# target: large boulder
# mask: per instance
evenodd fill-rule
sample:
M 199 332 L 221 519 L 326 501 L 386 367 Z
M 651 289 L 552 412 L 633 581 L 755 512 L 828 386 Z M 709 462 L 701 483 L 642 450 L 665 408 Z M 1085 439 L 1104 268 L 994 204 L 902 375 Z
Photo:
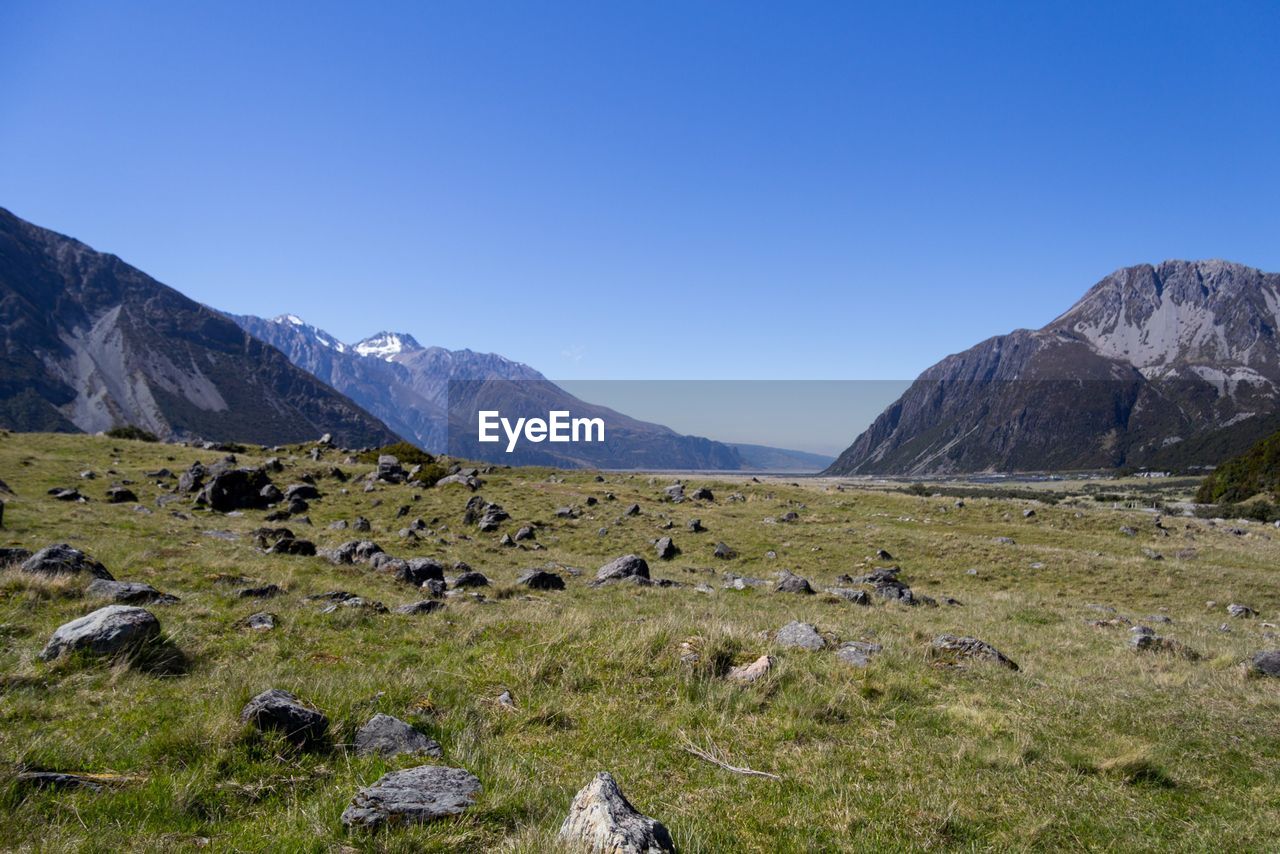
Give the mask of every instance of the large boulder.
M 54 544 L 40 550 L 20 564 L 20 569 L 25 572 L 53 577 L 78 574 L 85 571 L 96 578 L 113 580 L 113 576 L 108 572 L 102 564 L 67 544 Z
M 600 771 L 573 799 L 569 812 L 559 831 L 560 838 L 569 844 L 589 851 L 611 854 L 653 854 L 676 851 L 669 832 L 665 826 L 635 809 L 623 794 L 610 774 Z
M 272 482 L 264 470 L 256 468 L 241 468 L 222 472 L 213 477 L 196 497 L 196 504 L 207 506 L 217 512 L 229 512 L 237 510 L 263 508 L 269 503 L 262 495 L 262 490 Z
M 438 757 L 444 753 L 438 743 L 407 723 L 392 716 L 379 713 L 358 729 L 355 738 L 356 755 L 363 756 L 376 755 L 386 757 L 408 754 L 426 755 Z
M 1252 676 L 1280 678 L 1280 650 L 1271 650 L 1258 652 L 1252 656 L 1246 664 L 1246 672 Z
M 279 732 L 289 741 L 301 747 L 313 746 L 323 741 L 327 733 L 328 719 L 322 712 L 305 703 L 292 693 L 279 689 L 268 689 L 252 698 L 241 711 L 240 720 L 262 732 Z
M 125 605 L 110 605 L 58 627 L 40 654 L 42 660 L 49 661 L 69 653 L 84 652 L 97 656 L 112 656 L 133 652 L 160 637 L 160 624 L 156 617 L 144 609 Z
M 387 773 L 371 786 L 359 790 L 341 816 L 342 823 L 350 827 L 375 829 L 390 824 L 423 823 L 462 812 L 473 805 L 482 787 L 478 778 L 463 769 L 427 765 Z
M 419 587 L 429 580 L 444 581 L 444 566 L 432 558 L 419 557 L 408 560 L 403 568 L 396 572 L 396 577 L 400 580 Z
M 627 554 L 613 560 L 601 567 L 597 572 L 595 580 L 596 584 L 633 578 L 637 577 L 646 579 L 650 577 L 648 564 L 643 558 L 634 554 Z

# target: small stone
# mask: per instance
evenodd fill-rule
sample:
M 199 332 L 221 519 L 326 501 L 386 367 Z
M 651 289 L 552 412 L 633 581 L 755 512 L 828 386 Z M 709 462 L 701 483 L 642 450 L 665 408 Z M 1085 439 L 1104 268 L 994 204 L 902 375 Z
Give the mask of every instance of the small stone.
M 1258 612 L 1251 607 L 1240 604 L 1232 603 L 1227 606 L 1227 612 L 1231 617 L 1241 619 L 1250 619 L 1257 616 Z
M 516 583 L 534 590 L 565 590 L 565 582 L 558 574 L 537 568 L 526 570 L 516 579 Z
M 390 757 L 408 754 L 413 755 L 443 756 L 443 751 L 439 744 L 409 724 L 392 716 L 379 713 L 357 730 L 355 738 L 356 755 Z
M 277 624 L 277 616 L 269 612 L 258 612 L 247 617 L 240 621 L 239 625 L 250 630 L 262 632 L 273 630 Z
M 991 661 L 1014 671 L 1019 669 L 1017 664 L 986 642 L 970 637 L 960 637 L 944 634 L 936 637 L 932 642 L 931 654 L 935 657 L 947 660 L 954 664 L 958 664 L 960 659 L 971 659 Z
M 726 678 L 731 681 L 742 683 L 752 683 L 766 675 L 772 667 L 773 659 L 767 655 L 763 655 L 750 664 L 733 667 L 728 671 Z
M 785 570 L 780 574 L 780 580 L 774 588 L 775 592 L 809 595 L 813 595 L 815 591 L 812 588 L 807 579 Z
M 779 646 L 786 647 L 801 648 L 814 651 L 822 649 L 828 644 L 813 625 L 797 621 L 792 621 L 778 630 L 775 636 L 775 641 Z
M 839 644 L 834 655 L 840 660 L 855 667 L 864 668 L 869 665 L 871 657 L 882 650 L 882 645 L 863 641 L 851 641 Z
M 327 733 L 328 719 L 322 712 L 305 703 L 292 693 L 279 689 L 269 689 L 252 698 L 241 711 L 240 719 L 243 723 L 250 724 L 261 732 L 278 732 L 295 745 L 302 747 L 313 746 L 323 741 Z
M 395 613 L 407 615 L 416 615 L 433 613 L 444 608 L 444 603 L 437 600 L 425 600 L 417 602 L 401 605 L 394 608 Z
M 681 552 L 675 545 L 671 537 L 662 537 L 656 541 L 655 547 L 655 551 L 659 559 L 664 560 L 671 560 Z

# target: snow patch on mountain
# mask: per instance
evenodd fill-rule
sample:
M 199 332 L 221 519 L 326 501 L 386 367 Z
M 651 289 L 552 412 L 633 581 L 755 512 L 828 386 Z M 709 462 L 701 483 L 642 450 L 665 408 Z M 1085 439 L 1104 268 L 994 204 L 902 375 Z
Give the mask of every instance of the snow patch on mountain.
M 412 336 L 402 333 L 387 332 L 383 331 L 356 344 L 353 350 L 360 355 L 380 358 L 386 361 L 394 361 L 395 357 L 407 351 L 423 349 Z

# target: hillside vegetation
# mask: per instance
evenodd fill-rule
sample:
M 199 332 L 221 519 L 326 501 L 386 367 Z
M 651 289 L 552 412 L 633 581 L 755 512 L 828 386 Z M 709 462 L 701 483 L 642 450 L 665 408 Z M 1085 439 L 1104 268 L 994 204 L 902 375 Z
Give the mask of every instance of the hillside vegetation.
M 694 479 L 676 504 L 663 477 L 529 469 L 481 472 L 478 491 L 448 481 L 428 489 L 365 479 L 376 467 L 312 445 L 239 454 L 241 467 L 280 458 L 268 476 L 282 489 L 310 478 L 321 494 L 291 518 L 265 523 L 280 506 L 223 514 L 198 507 L 175 484 L 195 460 L 213 466 L 222 453 L 85 435 L 0 435 L 0 478 L 7 486 L 0 546 L 31 550 L 67 542 L 102 563 L 117 580 L 144 582 L 179 601 L 143 606 L 158 618 L 168 658 L 38 657 L 57 627 L 108 604 L 87 591 L 89 578 L 0 570 L 0 849 L 66 851 L 553 851 L 574 793 L 607 770 L 637 809 L 665 824 L 680 852 L 1059 849 L 1268 850 L 1279 836 L 1280 679 L 1247 678 L 1242 663 L 1277 644 L 1270 621 L 1280 615 L 1280 544 L 1269 527 L 1116 510 L 1091 500 L 955 499 L 835 487 L 830 481 Z M 390 771 L 427 762 L 466 769 L 484 786 L 474 805 L 456 817 L 371 831 L 346 828 L 340 818 L 356 792 Z M 433 556 L 456 578 L 462 560 L 491 584 L 447 592 L 441 609 L 418 615 L 330 605 L 315 595 L 344 590 L 393 609 L 431 595 L 368 563 L 335 564 L 325 557 L 264 552 L 253 532 L 281 525 L 323 550 L 369 538 L 395 557 Z M 270 687 L 290 691 L 328 716 L 327 738 L 306 750 L 240 722 L 244 704 Z M 360 756 L 353 747 L 357 730 L 379 712 L 404 720 L 441 745 L 440 758 Z M 652 576 L 680 585 L 591 584 L 599 567 L 630 552 L 646 558 Z M 978 638 L 1015 662 L 1018 669 L 934 647 L 939 634 Z M 488 532 L 463 517 L 477 494 L 511 515 Z M 894 564 L 917 603 L 857 578 Z M 545 567 L 564 581 L 565 590 L 532 590 L 515 581 L 529 567 Z M 75 773 L 99 786 L 32 785 L 31 771 Z M 785 645 L 792 620 L 817 627 L 817 650 Z M 729 671 L 769 655 L 772 665 L 754 682 L 734 681 Z M 805 595 L 785 569 L 814 588 L 869 592 L 867 606 L 828 592 Z M 1169 644 L 1131 645 L 1135 625 L 1145 625 Z M 260 611 L 275 615 L 275 628 L 255 631 L 240 621 Z M 653 541 L 668 535 L 681 553 L 659 560 Z M 114 483 L 134 491 L 137 503 L 105 500 Z M 88 501 L 58 500 L 48 491 L 73 487 Z M 1257 609 L 1252 620 L 1227 615 L 1233 602 Z M 866 661 L 836 651 L 861 641 Z M 771 775 L 739 774 L 705 758 Z M 526 526 L 535 536 L 503 546 Z
M 1224 462 L 1205 478 L 1195 498 L 1198 502 L 1207 504 L 1236 503 L 1261 495 L 1280 500 L 1280 433 L 1276 433 L 1255 443 L 1245 452 Z

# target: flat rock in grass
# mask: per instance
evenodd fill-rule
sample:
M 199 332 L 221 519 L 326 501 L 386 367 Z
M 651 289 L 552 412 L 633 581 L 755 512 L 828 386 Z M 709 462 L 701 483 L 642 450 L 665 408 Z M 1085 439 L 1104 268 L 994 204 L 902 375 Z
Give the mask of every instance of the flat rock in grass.
M 1183 658 L 1189 660 L 1197 660 L 1201 657 L 1198 653 L 1177 640 L 1156 635 L 1153 631 L 1149 629 L 1145 632 L 1134 634 L 1130 639 L 1130 647 L 1136 651 L 1163 653 Z M 1137 629 L 1146 627 L 1134 627 Z
M 40 654 L 42 660 L 49 661 L 72 652 L 85 652 L 97 656 L 109 656 L 131 652 L 160 637 L 160 624 L 156 617 L 144 609 L 125 605 L 110 605 L 58 627 Z
M 96 578 L 115 580 L 101 563 L 91 558 L 83 552 L 67 544 L 54 544 L 40 550 L 20 564 L 21 571 L 52 577 L 87 573 Z
M 882 651 L 882 645 L 863 641 L 849 641 L 839 645 L 835 651 L 835 656 L 844 663 L 857 667 L 864 668 L 870 664 L 871 657 Z
M 562 577 L 555 573 L 540 569 L 529 569 L 524 572 L 516 579 L 516 583 L 536 590 L 565 590 L 565 583 Z
M 749 664 L 730 668 L 726 676 L 728 680 L 741 683 L 752 683 L 766 675 L 772 667 L 773 659 L 767 655 L 763 655 Z
M 824 590 L 825 593 L 839 598 L 854 604 L 867 606 L 872 603 L 868 594 L 865 590 L 842 587 L 832 587 Z
M 611 775 L 606 772 L 596 773 L 593 780 L 577 793 L 559 832 L 559 837 L 568 844 L 588 851 L 612 854 L 657 854 L 661 852 L 675 852 L 675 847 L 667 828 L 659 822 L 639 812 L 626 798 Z
M 313 556 L 317 554 L 317 549 L 314 543 L 308 540 L 291 537 L 281 537 L 267 551 L 271 554 L 279 554 L 297 556 Z
M 934 638 L 930 651 L 932 656 L 957 665 L 963 660 L 989 661 L 1015 671 L 1019 669 L 1017 664 L 989 644 L 976 638 L 943 634 Z
M 778 630 L 775 636 L 775 641 L 779 646 L 801 648 L 815 651 L 823 649 L 828 643 L 813 625 L 797 621 L 792 621 Z
M 281 689 L 268 689 L 251 699 L 242 710 L 239 720 L 253 726 L 261 732 L 278 732 L 295 745 L 306 747 L 321 743 L 327 734 L 328 719 L 322 712 L 301 700 L 296 695 Z
M 1280 650 L 1260 651 L 1251 657 L 1246 664 L 1246 671 L 1250 676 L 1280 678 Z
M 28 549 L 17 547 L 0 548 L 0 568 L 24 562 L 33 555 Z
M 1242 604 L 1232 603 L 1227 606 L 1227 612 L 1232 617 L 1240 619 L 1250 619 L 1256 617 L 1258 612 L 1251 607 Z
M 134 605 L 149 604 L 172 604 L 179 601 L 178 597 L 160 592 L 149 584 L 138 582 L 124 582 L 98 578 L 91 582 L 86 589 L 86 595 L 110 599 L 117 603 Z
M 355 738 L 355 748 L 358 756 L 376 755 L 386 757 L 408 754 L 414 755 L 443 756 L 443 751 L 439 744 L 409 724 L 392 716 L 379 713 L 358 729 Z
M 272 598 L 280 595 L 283 591 L 277 584 L 268 584 L 260 586 L 244 588 L 236 591 L 236 596 L 240 598 Z
M 416 615 L 433 613 L 444 608 L 444 603 L 437 600 L 424 600 L 417 602 L 411 603 L 398 606 L 393 609 L 395 613 L 407 615 Z
M 29 771 L 17 773 L 13 781 L 21 787 L 45 789 L 83 789 L 95 792 L 102 791 L 104 787 L 101 783 L 89 777 L 70 773 L 46 771 Z
M 343 610 L 355 612 L 363 612 L 369 614 L 383 614 L 388 613 L 388 609 L 383 603 L 358 596 L 353 596 L 332 603 L 321 609 L 321 614 L 333 614 Z
M 247 617 L 238 622 L 240 626 L 254 631 L 268 631 L 272 630 L 276 627 L 278 618 L 275 614 L 268 612 L 258 612 Z
M 736 551 L 723 542 L 717 542 L 712 553 L 715 558 L 726 560 L 733 559 L 737 555 Z
M 649 568 L 646 561 L 638 555 L 629 554 L 617 558 L 600 567 L 596 574 L 595 583 L 598 584 L 638 577 L 646 579 L 650 577 Z
M 482 787 L 478 778 L 466 770 L 441 766 L 419 766 L 386 774 L 371 786 L 361 789 L 341 815 L 342 824 L 352 827 L 375 829 L 387 825 L 423 823 L 461 813 L 473 805 Z
M 780 575 L 780 579 L 774 589 L 777 592 L 810 595 L 815 593 L 807 579 L 784 570 Z
M 478 587 L 489 586 L 489 580 L 484 574 L 473 570 L 464 572 L 457 576 L 454 580 L 452 585 L 454 589 L 464 589 Z

